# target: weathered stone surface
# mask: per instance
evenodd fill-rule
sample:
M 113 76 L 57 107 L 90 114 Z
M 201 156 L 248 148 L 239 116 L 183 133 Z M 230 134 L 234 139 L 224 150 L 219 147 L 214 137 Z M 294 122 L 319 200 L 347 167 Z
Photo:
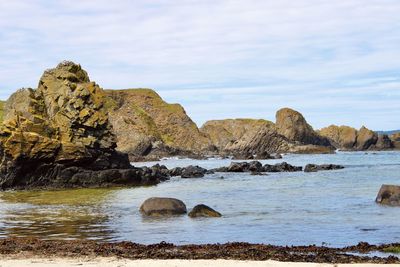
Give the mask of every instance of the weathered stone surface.
M 147 216 L 163 216 L 180 215 L 185 214 L 187 213 L 187 209 L 185 203 L 180 200 L 173 198 L 163 198 L 153 197 L 155 198 L 150 198 L 148 199 L 141 205 L 140 210 L 141 213 Z
M 370 130 L 363 126 L 358 132 L 356 145 L 355 146 L 357 150 L 365 150 L 369 148 L 376 143 L 378 139 L 378 135 L 374 132 Z
M 390 150 L 394 148 L 394 146 L 393 142 L 389 137 L 388 135 L 384 134 L 379 134 L 378 137 L 376 144 L 370 147 L 369 149 L 382 150 Z
M 307 164 L 304 169 L 304 172 L 314 172 L 328 170 L 332 170 L 343 169 L 344 167 L 344 166 L 332 164 L 324 164 L 320 165 L 312 164 Z
M 385 205 L 396 206 L 400 206 L 400 186 L 396 185 L 382 185 L 378 193 L 376 200 L 377 203 Z
M 204 177 L 204 176 L 207 172 L 207 170 L 203 168 L 198 166 L 194 166 L 190 165 L 190 166 L 183 168 L 182 172 L 181 173 L 181 178 L 199 178 Z
M 203 204 L 198 204 L 200 205 L 197 205 L 192 209 L 188 215 L 192 218 L 205 217 L 220 217 L 222 216 L 221 213 L 220 213 L 209 207 Z
M 105 106 L 105 92 L 95 83 L 90 81 L 86 72 L 79 65 L 72 62 L 62 62 L 56 68 L 45 71 L 39 82 L 38 89 L 25 89 L 19 90 L 10 97 L 5 106 L 4 120 L 0 130 L 0 188 L 59 187 L 100 186 L 114 184 L 120 184 L 121 179 L 125 179 L 127 184 L 148 183 L 154 183 L 160 179 L 155 176 L 150 179 L 137 179 L 141 172 L 124 171 L 132 168 L 127 155 L 116 151 L 116 139 L 108 119 L 108 112 Z
M 331 140 L 331 143 L 337 148 L 343 150 L 353 150 L 355 145 L 357 141 L 357 130 L 354 128 L 346 126 L 342 126 L 330 125 L 329 127 L 323 128 L 319 131 L 319 134 L 326 137 Z
M 265 164 L 263 167 L 263 171 L 266 172 L 295 172 L 302 171 L 302 167 L 300 166 L 294 166 L 285 162 L 281 162 L 283 163 L 278 163 L 274 165 Z
M 269 172 L 289 172 L 302 171 L 302 167 L 300 166 L 294 166 L 287 163 L 286 162 L 278 163 L 274 165 L 265 164 L 264 166 L 260 163 L 262 162 L 255 161 L 251 161 L 253 162 L 232 162 L 229 167 L 224 167 L 213 169 L 213 171 L 218 172 L 252 172 L 256 173 Z
M 218 150 L 218 151 L 222 152 L 238 141 L 244 139 L 252 138 L 261 128 L 266 126 L 273 125 L 273 123 L 265 120 L 247 119 L 227 119 L 225 120 L 215 120 L 207 121 L 200 129 L 203 133 L 207 134 L 211 142 Z
M 107 90 L 107 108 L 109 112 L 110 121 L 113 126 L 117 139 L 118 150 L 129 154 L 132 160 L 142 160 L 151 157 L 161 157 L 179 155 L 186 155 L 195 157 L 200 154 L 209 149 L 211 143 L 205 134 L 201 133 L 195 124 L 186 113 L 183 107 L 178 104 L 169 104 L 162 100 L 160 96 L 154 91 L 150 89 L 129 89 L 125 90 Z
M 306 121 L 302 114 L 292 109 L 284 108 L 277 111 L 276 116 L 276 126 L 278 133 L 286 137 L 289 141 L 305 144 L 325 146 L 329 146 L 331 145 L 328 139 L 323 137 L 316 133 L 310 125 Z

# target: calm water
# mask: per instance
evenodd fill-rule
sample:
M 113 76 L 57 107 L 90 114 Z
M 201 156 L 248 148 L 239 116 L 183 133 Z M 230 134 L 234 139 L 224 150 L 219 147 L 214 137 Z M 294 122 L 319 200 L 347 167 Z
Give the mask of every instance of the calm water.
M 186 179 L 174 178 L 157 186 L 125 189 L 92 189 L 53 191 L 19 192 L 0 192 L 0 237 L 13 236 L 36 236 L 49 239 L 93 239 L 105 241 L 114 241 L 127 240 L 146 244 L 164 241 L 180 244 L 195 243 L 220 243 L 232 241 L 240 241 L 286 245 L 310 244 L 340 246 L 355 244 L 361 240 L 376 244 L 392 242 L 400 242 L 400 208 L 376 205 L 374 201 L 381 184 L 400 184 L 400 152 L 382 152 L 365 154 L 361 153 L 340 153 L 332 155 L 286 155 L 283 160 L 262 161 L 269 164 L 285 161 L 295 165 L 303 166 L 308 163 L 330 163 L 346 165 L 345 169 L 341 170 L 312 173 L 278 173 L 265 176 L 253 176 L 246 174 L 231 174 L 221 173 L 197 179 Z M 153 196 L 174 197 L 183 200 L 189 209 L 197 204 L 204 203 L 223 213 L 223 218 L 199 219 L 191 219 L 185 216 L 156 219 L 143 218 L 138 210 L 144 200 Z M 160 162 L 168 167 L 183 166 L 194 164 L 209 168 L 229 165 L 230 160 L 184 160 L 171 159 Z M 152 165 L 155 163 L 141 163 L 136 165 Z

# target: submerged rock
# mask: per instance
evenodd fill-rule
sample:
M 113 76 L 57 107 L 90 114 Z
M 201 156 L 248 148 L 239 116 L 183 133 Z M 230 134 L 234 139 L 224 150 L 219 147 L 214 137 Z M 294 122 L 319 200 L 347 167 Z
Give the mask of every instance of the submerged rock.
M 394 185 L 382 185 L 380 189 L 376 198 L 376 202 L 380 204 L 394 206 L 400 206 L 400 186 Z
M 173 198 L 163 198 L 153 197 L 155 198 L 150 198 L 148 199 L 141 205 L 140 210 L 141 213 L 147 216 L 161 216 L 180 215 L 185 214 L 187 213 L 187 209 L 185 203 L 180 200 Z
M 332 164 L 324 164 L 320 165 L 312 164 L 307 164 L 304 169 L 304 172 L 315 172 L 319 171 L 330 170 L 343 169 L 344 167 L 344 166 Z
M 188 215 L 192 218 L 203 217 L 221 217 L 222 215 L 218 212 L 211 208 L 203 204 L 199 204 L 201 205 L 197 205 L 192 209 Z

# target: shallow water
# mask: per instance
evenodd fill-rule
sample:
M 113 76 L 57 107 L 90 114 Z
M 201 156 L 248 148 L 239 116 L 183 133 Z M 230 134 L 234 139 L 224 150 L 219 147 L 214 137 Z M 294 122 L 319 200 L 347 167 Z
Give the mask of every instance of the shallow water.
M 381 152 L 364 154 L 364 152 L 342 152 L 331 155 L 286 155 L 282 160 L 268 160 L 262 162 L 270 164 L 285 161 L 295 165 L 303 166 L 308 163 L 329 163 L 346 165 L 346 169 L 313 173 L 273 173 L 266 176 L 253 176 L 241 173 L 220 173 L 196 179 L 186 179 L 174 178 L 157 186 L 132 188 L 64 190 L 60 191 L 0 192 L 0 237 L 13 236 L 35 236 L 47 239 L 93 239 L 105 241 L 117 241 L 126 240 L 146 244 L 164 241 L 180 244 L 195 243 L 220 243 L 238 241 L 284 245 L 304 245 L 311 244 L 335 246 L 351 245 L 364 241 L 374 244 L 400 242 L 400 208 L 381 206 L 374 202 L 377 192 L 382 184 L 400 184 L 400 152 Z M 139 207 L 144 200 L 153 196 L 174 197 L 183 200 L 190 210 L 196 204 L 204 203 L 214 208 L 223 214 L 223 218 L 193 219 L 186 216 L 153 219 L 141 217 Z M 183 166 L 193 164 L 211 168 L 230 165 L 230 160 L 187 160 L 170 159 L 160 162 L 168 167 Z M 134 163 L 138 166 L 156 164 L 155 163 Z

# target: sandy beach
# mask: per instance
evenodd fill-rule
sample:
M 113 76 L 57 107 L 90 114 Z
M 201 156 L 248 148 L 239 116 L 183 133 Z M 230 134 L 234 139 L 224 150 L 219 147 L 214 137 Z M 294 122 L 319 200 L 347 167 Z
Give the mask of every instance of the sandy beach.
M 277 261 L 247 261 L 225 260 L 134 260 L 111 258 L 80 258 L 76 259 L 70 258 L 38 258 L 24 259 L 2 258 L 0 261 L 0 267 L 18 267 L 22 266 L 27 267 L 50 266 L 65 267 L 80 266 L 117 267 L 157 267 L 161 266 L 168 267 L 212 267 L 228 267 L 232 266 L 241 267 L 279 267 L 283 266 L 296 267 L 343 267 L 347 266 L 358 267 L 392 266 L 395 267 L 400 266 L 400 264 L 332 264 L 310 263 L 279 262 Z

